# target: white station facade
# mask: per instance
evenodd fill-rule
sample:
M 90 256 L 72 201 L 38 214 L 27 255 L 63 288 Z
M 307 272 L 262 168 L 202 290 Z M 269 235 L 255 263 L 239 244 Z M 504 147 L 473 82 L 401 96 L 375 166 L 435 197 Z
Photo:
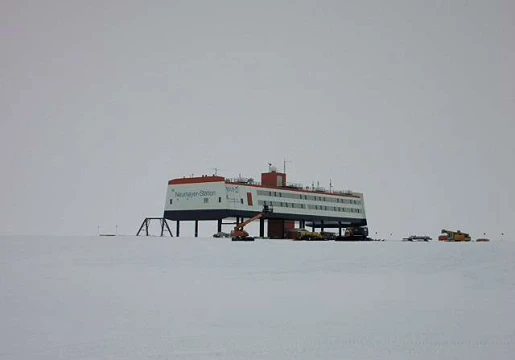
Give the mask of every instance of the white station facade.
M 249 218 L 262 211 L 266 204 L 274 211 L 266 216 L 270 224 L 271 219 L 286 221 L 286 227 L 292 227 L 291 223 L 297 221 L 303 225 L 307 224 L 314 227 L 340 228 L 362 226 L 367 226 L 364 198 L 362 193 L 350 191 L 328 191 L 318 188 L 286 184 L 286 174 L 273 170 L 261 174 L 261 183 L 256 182 L 252 179 L 230 179 L 220 176 L 207 176 L 171 179 L 168 184 L 164 213 L 166 219 L 178 221 L 189 220 L 221 220 L 227 218 Z

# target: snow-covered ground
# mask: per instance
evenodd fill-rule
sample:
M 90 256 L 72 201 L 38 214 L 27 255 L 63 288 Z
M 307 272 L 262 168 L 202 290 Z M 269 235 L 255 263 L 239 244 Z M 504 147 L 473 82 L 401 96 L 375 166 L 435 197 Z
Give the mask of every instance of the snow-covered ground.
M 295 242 L 284 240 L 258 240 L 253 243 L 238 243 L 225 239 L 204 238 L 112 237 L 10 237 L 0 237 L 0 359 L 321 359 L 513 359 L 515 352 L 515 242 L 468 243 L 464 244 L 442 243 L 371 242 L 367 243 L 318 242 Z

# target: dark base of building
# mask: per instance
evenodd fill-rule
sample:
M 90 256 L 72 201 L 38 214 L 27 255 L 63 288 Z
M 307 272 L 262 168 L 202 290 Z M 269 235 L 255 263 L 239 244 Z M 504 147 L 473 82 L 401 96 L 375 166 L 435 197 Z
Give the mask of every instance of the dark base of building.
M 258 213 L 250 211 L 238 211 L 216 210 L 194 210 L 190 211 L 165 211 L 163 217 L 169 220 L 178 221 L 192 221 L 196 220 L 201 221 L 214 221 L 226 218 L 249 218 L 254 216 Z M 355 226 L 355 227 L 368 225 L 366 219 L 341 218 L 310 215 L 295 215 L 289 214 L 271 213 L 266 216 L 267 219 L 287 220 L 298 221 L 305 221 L 308 226 L 332 228 Z
M 368 225 L 366 219 L 339 218 L 310 215 L 269 213 L 265 216 L 268 223 L 268 238 L 284 238 L 286 231 L 293 228 L 295 221 L 299 222 L 301 227 L 310 226 L 313 230 L 318 227 L 323 232 L 325 228 L 340 229 L 348 227 L 359 227 Z M 236 218 L 238 223 L 241 219 L 254 217 L 258 213 L 250 211 L 228 210 L 191 210 L 189 211 L 165 211 L 163 216 L 165 219 L 172 220 L 177 222 L 177 228 L 176 235 L 179 236 L 179 227 L 180 221 L 195 221 L 195 237 L 198 236 L 198 221 L 218 221 L 218 232 L 221 232 L 222 220 L 226 218 Z M 264 237 L 264 219 L 260 219 L 260 237 Z

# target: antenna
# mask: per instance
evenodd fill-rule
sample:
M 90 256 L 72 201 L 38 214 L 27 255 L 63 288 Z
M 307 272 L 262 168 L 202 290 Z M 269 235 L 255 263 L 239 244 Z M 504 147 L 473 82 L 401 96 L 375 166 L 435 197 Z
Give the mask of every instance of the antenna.
M 225 169 L 218 168 L 216 167 L 212 167 L 214 168 L 210 168 L 215 171 L 214 174 L 214 176 L 217 176 L 218 175 L 218 171 L 224 171 Z
M 330 177 L 329 188 L 330 193 L 332 193 L 332 180 Z
M 292 161 L 284 159 L 283 164 L 283 173 L 287 174 L 286 173 L 286 165 L 287 161 L 289 163 L 293 162 Z

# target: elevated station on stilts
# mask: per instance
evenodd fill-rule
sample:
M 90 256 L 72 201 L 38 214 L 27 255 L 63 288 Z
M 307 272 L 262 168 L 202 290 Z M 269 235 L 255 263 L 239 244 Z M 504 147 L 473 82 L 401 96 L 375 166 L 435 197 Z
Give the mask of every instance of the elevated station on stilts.
M 232 179 L 217 175 L 171 179 L 168 183 L 163 220 L 176 221 L 176 236 L 180 236 L 180 226 L 183 221 L 194 221 L 194 236 L 198 237 L 199 221 L 218 221 L 218 232 L 222 232 L 222 224 L 238 224 L 246 218 L 252 218 L 261 212 L 264 206 L 273 207 L 273 212 L 260 219 L 259 236 L 265 238 L 265 220 L 267 224 L 267 238 L 285 238 L 288 231 L 297 228 L 311 227 L 313 230 L 338 229 L 340 236 L 343 229 L 365 227 L 367 224 L 363 194 L 358 192 L 333 190 L 331 185 L 329 190 L 314 185 L 305 187 L 301 185 L 287 183 L 286 172 L 278 172 L 276 168 L 270 165 L 268 171 L 261 174 L 261 181 L 258 182 L 251 178 L 242 178 Z M 223 221 L 233 219 L 230 223 Z

